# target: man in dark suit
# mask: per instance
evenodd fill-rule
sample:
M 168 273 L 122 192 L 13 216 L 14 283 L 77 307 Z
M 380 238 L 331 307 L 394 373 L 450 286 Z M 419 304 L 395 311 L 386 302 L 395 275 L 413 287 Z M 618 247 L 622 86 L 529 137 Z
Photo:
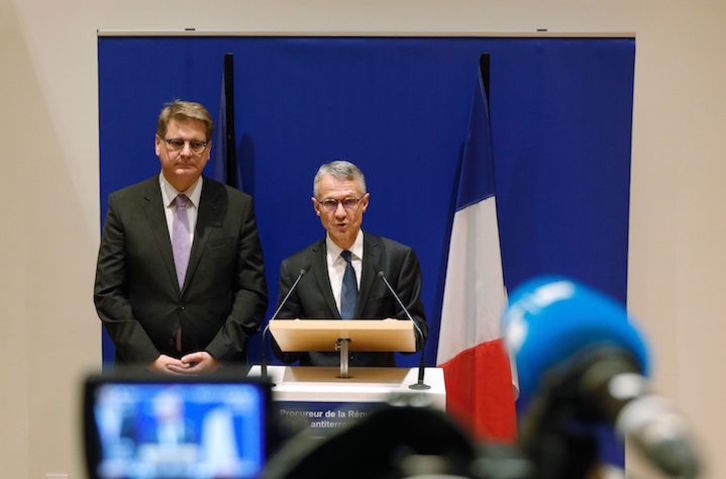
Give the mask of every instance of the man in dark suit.
M 409 311 L 424 335 L 427 331 L 424 309 L 420 297 L 422 280 L 418 259 L 411 248 L 392 240 L 361 231 L 362 217 L 368 207 L 370 195 L 366 191 L 364 175 L 355 165 L 346 161 L 335 161 L 321 166 L 314 179 L 313 207 L 327 233 L 322 239 L 284 260 L 280 268 L 279 304 L 288 292 L 302 269 L 308 271 L 279 313 L 278 318 L 341 319 L 374 319 L 393 318 L 406 319 L 405 314 L 377 274 L 382 271 Z M 299 354 L 282 352 L 274 345 L 277 356 L 284 362 L 299 360 L 301 365 L 338 365 L 339 353 L 314 352 Z M 350 366 L 395 366 L 394 353 L 352 353 L 349 362 Z M 419 339 L 416 346 L 422 347 Z
M 107 215 L 99 251 L 94 292 L 94 300 L 99 317 L 115 343 L 117 363 L 143 365 L 153 372 L 176 374 L 196 374 L 214 371 L 223 363 L 245 362 L 248 337 L 256 332 L 267 306 L 267 292 L 262 255 L 251 198 L 239 191 L 203 177 L 202 171 L 210 156 L 213 122 L 207 110 L 198 103 L 177 100 L 164 106 L 160 114 L 155 141 L 155 151 L 161 162 L 161 174 L 113 193 L 109 198 Z

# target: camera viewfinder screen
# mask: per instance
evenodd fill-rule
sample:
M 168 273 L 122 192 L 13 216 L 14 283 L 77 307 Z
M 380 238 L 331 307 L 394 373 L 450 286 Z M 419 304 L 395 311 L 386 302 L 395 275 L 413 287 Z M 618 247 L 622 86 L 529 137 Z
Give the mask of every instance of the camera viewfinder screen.
M 93 415 L 101 454 L 96 473 L 99 478 L 187 478 L 191 479 L 216 478 L 251 478 L 260 475 L 264 462 L 265 394 L 258 385 L 239 383 L 185 383 L 169 384 L 139 383 L 106 383 L 98 386 L 94 393 Z

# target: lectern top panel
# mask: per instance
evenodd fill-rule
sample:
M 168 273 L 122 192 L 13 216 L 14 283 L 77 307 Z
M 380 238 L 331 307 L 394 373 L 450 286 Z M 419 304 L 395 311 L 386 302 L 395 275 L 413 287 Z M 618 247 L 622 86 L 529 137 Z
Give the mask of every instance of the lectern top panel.
M 382 352 L 415 352 L 416 346 L 413 322 L 388 318 L 381 320 L 338 320 L 314 319 L 274 320 L 270 322 L 270 331 L 283 352 L 335 351 L 338 339 L 350 339 L 349 347 L 350 351 Z

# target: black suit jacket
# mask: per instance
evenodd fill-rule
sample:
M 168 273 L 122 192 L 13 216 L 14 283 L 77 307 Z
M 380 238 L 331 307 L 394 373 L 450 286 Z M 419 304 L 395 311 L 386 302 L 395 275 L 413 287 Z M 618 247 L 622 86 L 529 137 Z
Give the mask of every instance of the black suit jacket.
M 389 239 L 364 232 L 362 268 L 359 295 L 355 315 L 355 319 L 377 319 L 390 318 L 408 319 L 377 273 L 382 270 L 425 336 L 428 332 L 423 305 L 420 299 L 422 281 L 419 263 L 414 251 L 409 247 Z M 341 319 L 330 285 L 326 257 L 325 237 L 319 241 L 287 258 L 281 263 L 278 305 L 287 293 L 302 269 L 309 269 L 279 313 L 278 318 Z M 339 353 L 282 353 L 273 340 L 273 350 L 282 361 L 287 363 L 299 360 L 301 365 L 338 365 Z M 394 353 L 356 353 L 351 354 L 349 366 L 395 366 Z M 417 346 L 422 347 L 419 340 Z
M 245 361 L 248 338 L 257 330 L 267 306 L 267 292 L 262 253 L 257 231 L 252 199 L 239 191 L 204 177 L 198 208 L 196 228 L 185 283 L 180 291 L 176 275 L 171 245 L 158 176 L 112 193 L 109 198 L 107 215 L 99 251 L 94 292 L 94 300 L 99 317 L 115 343 L 117 362 L 149 364 L 161 353 L 176 357 L 191 352 L 206 350 L 221 362 Z M 176 351 L 174 338 L 179 325 L 182 329 L 182 353 Z

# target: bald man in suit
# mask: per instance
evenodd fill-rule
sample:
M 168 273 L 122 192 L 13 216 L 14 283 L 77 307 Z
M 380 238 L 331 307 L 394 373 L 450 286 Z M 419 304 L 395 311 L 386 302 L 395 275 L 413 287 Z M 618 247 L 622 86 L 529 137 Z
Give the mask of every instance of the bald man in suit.
M 244 364 L 248 338 L 257 331 L 267 306 L 267 295 L 262 252 L 258 236 L 252 200 L 249 195 L 201 176 L 210 154 L 213 122 L 208 112 L 201 104 L 177 100 L 165 106 L 160 114 L 155 141 L 155 150 L 161 164 L 161 174 L 111 194 L 98 257 L 94 296 L 94 300 L 99 317 L 116 345 L 116 363 L 142 365 L 154 372 L 172 374 L 198 374 L 214 371 L 225 363 Z

